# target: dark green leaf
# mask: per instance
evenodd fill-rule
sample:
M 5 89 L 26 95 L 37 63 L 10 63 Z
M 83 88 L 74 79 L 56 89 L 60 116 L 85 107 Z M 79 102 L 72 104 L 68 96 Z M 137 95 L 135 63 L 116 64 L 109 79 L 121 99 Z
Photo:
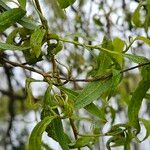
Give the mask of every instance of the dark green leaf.
M 31 150 L 41 150 L 42 148 L 42 140 L 41 142 L 42 135 L 46 128 L 49 124 L 55 117 L 51 117 L 53 116 L 49 117 L 46 117 L 36 125 L 31 134 L 29 140 L 28 148 L 26 149 Z
M 69 150 L 68 143 L 69 139 L 67 135 L 64 132 L 63 126 L 60 118 L 58 118 L 54 119 L 51 123 L 50 122 L 46 129 L 46 131 L 48 134 L 48 136 L 52 138 L 58 142 L 59 142 L 60 146 L 65 150 Z M 44 97 L 43 107 L 44 107 L 42 111 L 41 117 L 42 119 L 48 116 L 52 116 L 53 115 L 51 111 L 49 110 L 54 106 L 56 106 L 56 104 L 52 95 L 51 96 L 51 91 L 52 87 L 50 86 L 49 86 L 46 91 Z M 57 113 L 55 114 L 59 115 L 58 109 L 53 109 L 54 113 Z
M 134 127 L 137 131 L 135 132 L 138 133 L 140 132 L 139 117 L 138 119 L 139 112 L 142 102 L 143 98 L 145 97 L 146 93 L 148 90 L 150 86 L 150 81 L 146 81 L 142 80 L 138 85 L 138 86 L 133 94 L 131 99 L 129 103 L 128 109 L 128 113 L 129 121 L 130 125 Z
M 23 9 L 19 8 L 16 8 L 6 11 L 1 14 L 0 15 L 0 32 L 2 32 L 6 29 L 12 25 L 16 22 L 20 20 L 26 13 Z

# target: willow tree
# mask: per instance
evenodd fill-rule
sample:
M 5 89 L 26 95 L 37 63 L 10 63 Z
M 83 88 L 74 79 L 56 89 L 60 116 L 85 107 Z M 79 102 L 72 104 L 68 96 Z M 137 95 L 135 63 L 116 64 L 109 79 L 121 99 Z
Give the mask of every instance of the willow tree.
M 33 150 L 50 149 L 54 146 L 42 139 L 43 133 L 58 143 L 63 150 L 88 148 L 96 150 L 122 146 L 126 150 L 134 146 L 138 149 L 136 142 L 140 143 L 148 138 L 150 134 L 149 105 L 150 95 L 148 90 L 150 86 L 150 62 L 149 58 L 150 34 L 150 0 L 132 1 L 120 1 L 114 0 L 110 1 L 82 0 L 42 0 L 44 1 L 34 0 L 29 1 L 23 0 L 10 1 L 0 0 L 0 75 L 1 109 L 0 114 L 1 118 L 1 122 L 4 126 L 2 130 L 3 134 L 1 146 L 7 149 L 10 145 L 12 149 L 24 149 Z M 22 121 L 26 126 L 31 121 L 23 118 L 32 112 L 35 112 L 34 122 L 36 124 L 31 133 L 27 132 L 15 133 L 16 126 L 19 124 L 18 117 L 22 115 Z M 146 103 L 147 107 L 141 107 Z M 140 137 L 145 131 L 147 133 Z M 4 124 L 8 125 L 7 129 Z

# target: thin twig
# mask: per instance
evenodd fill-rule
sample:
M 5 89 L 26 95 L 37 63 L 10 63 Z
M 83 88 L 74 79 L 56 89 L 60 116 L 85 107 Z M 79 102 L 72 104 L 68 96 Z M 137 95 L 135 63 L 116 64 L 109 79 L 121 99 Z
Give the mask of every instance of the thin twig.
M 45 78 L 47 77 L 54 78 L 62 80 L 65 80 L 64 84 L 70 82 L 87 82 L 100 81 L 105 80 L 112 77 L 112 74 L 100 76 L 100 77 L 88 79 L 76 79 L 68 78 L 70 79 L 63 77 L 53 76 L 53 77 L 48 73 L 43 72 L 32 67 L 26 66 L 23 65 L 15 62 L 10 61 L 6 59 L 3 59 L 4 62 L 9 64 L 15 67 L 20 67 L 24 69 L 26 69 L 30 71 L 35 72 L 41 75 Z M 126 69 L 125 69 L 119 72 L 123 74 L 124 73 L 135 69 L 138 68 L 148 65 L 150 65 L 150 62 L 145 62 L 147 63 L 142 63 L 133 67 Z

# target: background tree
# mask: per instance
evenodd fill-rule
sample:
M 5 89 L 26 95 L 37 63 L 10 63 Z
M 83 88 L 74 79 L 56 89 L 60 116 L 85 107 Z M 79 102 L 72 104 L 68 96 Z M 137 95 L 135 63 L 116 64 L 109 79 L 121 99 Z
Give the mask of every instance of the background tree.
M 133 149 L 140 149 L 139 142 L 147 141 L 150 133 L 149 108 L 150 104 L 149 102 L 150 96 L 149 92 L 150 82 L 150 62 L 149 57 L 150 33 L 149 29 L 150 23 L 150 0 L 132 1 L 124 0 L 120 1 L 114 0 L 79 0 L 45 0 L 41 1 L 35 0 L 28 1 L 24 0 L 0 0 L 0 94 L 0 101 L 1 105 L 0 114 L 1 123 L 0 148 L 9 149 L 27 149 L 31 150 L 46 149 L 52 149 L 56 146 L 50 140 L 57 141 L 63 150 L 76 149 L 112 149 L 118 147 L 126 150 Z M 41 140 L 44 132 L 46 133 L 46 139 Z M 140 143 L 142 150 L 145 147 Z M 150 143 L 144 142 L 148 145 Z

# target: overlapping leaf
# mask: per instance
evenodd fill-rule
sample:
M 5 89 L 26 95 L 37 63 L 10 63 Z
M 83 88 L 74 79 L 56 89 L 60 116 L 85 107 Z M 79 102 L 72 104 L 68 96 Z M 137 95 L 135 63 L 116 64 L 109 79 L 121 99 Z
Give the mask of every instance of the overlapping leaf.
M 139 112 L 144 96 L 145 98 L 146 93 L 148 90 L 150 86 L 150 81 L 146 81 L 142 80 L 138 85 L 138 86 L 133 94 L 131 99 L 129 103 L 128 109 L 128 113 L 129 121 L 130 125 L 134 127 L 136 129 L 136 133 L 139 133 L 140 131 L 139 118 L 138 114 L 139 116 Z
M 0 13 L 0 32 L 2 32 L 12 25 L 16 22 L 20 20 L 21 20 L 22 17 L 25 16 L 26 13 L 23 9 L 19 8 L 13 8 L 15 9 L 11 9 L 2 13 L 1 15 Z
M 42 135 L 48 125 L 55 117 L 51 116 L 52 117 L 46 117 L 36 125 L 31 134 L 29 140 L 29 142 L 27 150 L 41 150 L 42 148 Z
M 46 131 L 48 134 L 48 136 L 52 138 L 58 142 L 59 142 L 59 143 L 62 148 L 62 149 L 69 150 L 68 143 L 68 139 L 69 139 L 67 135 L 64 132 L 63 126 L 60 118 L 57 118 L 55 119 L 49 123 L 46 129 Z M 43 119 L 48 116 L 52 116 L 53 115 L 51 111 L 50 110 L 51 107 L 56 106 L 56 104 L 52 95 L 51 96 L 51 91 L 52 87 L 50 86 L 49 86 L 46 91 L 44 96 L 43 109 L 41 115 L 41 119 Z M 57 109 L 52 110 L 58 115 L 59 113 Z
M 103 111 L 99 108 L 93 103 L 91 103 L 87 105 L 83 108 L 93 115 L 97 117 L 103 121 L 106 122 L 105 114 L 104 111 Z M 69 99 L 73 100 L 75 103 L 75 99 L 76 100 L 78 95 L 80 95 L 80 93 L 74 91 L 63 87 L 59 88 L 66 94 L 67 94 Z
M 42 41 L 44 37 L 46 31 L 40 27 L 37 27 L 34 31 L 32 35 L 31 36 L 30 43 L 32 50 L 38 59 L 39 55 L 40 57 L 41 51 Z

